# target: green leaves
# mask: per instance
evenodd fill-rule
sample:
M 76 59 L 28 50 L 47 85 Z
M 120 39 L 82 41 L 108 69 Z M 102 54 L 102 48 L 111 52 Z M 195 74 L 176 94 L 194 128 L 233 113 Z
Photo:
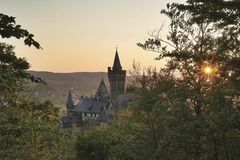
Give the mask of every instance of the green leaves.
M 232 146 L 240 148 L 239 137 L 239 118 L 239 100 L 240 92 L 239 83 L 240 77 L 239 73 L 240 47 L 240 31 L 239 23 L 240 17 L 240 5 L 239 1 L 212 0 L 189 0 L 184 4 L 173 3 L 167 5 L 167 9 L 161 11 L 162 13 L 169 17 L 171 21 L 169 34 L 166 40 L 156 35 L 155 37 L 140 45 L 143 49 L 161 53 L 157 59 L 161 59 L 165 58 L 168 62 L 164 70 L 170 73 L 175 73 L 172 81 L 173 85 L 166 90 L 160 90 L 157 93 L 154 87 L 149 90 L 147 94 L 143 94 L 138 103 L 136 109 L 149 114 L 151 118 L 159 116 L 161 119 L 159 126 L 163 125 L 167 132 L 163 132 L 161 140 L 167 139 L 166 137 L 173 139 L 168 148 L 160 148 L 165 151 L 158 153 L 173 154 L 181 151 L 180 155 L 176 154 L 173 159 L 236 159 L 240 153 Z M 211 76 L 207 75 L 201 70 L 205 63 L 212 65 L 216 68 L 216 72 Z M 155 39 L 159 41 L 162 45 L 166 44 L 168 48 L 153 48 Z M 165 84 L 165 81 L 157 83 L 156 88 Z M 160 114 L 165 112 L 165 115 Z M 231 139 L 234 139 L 236 143 Z
M 59 111 L 50 101 L 40 101 L 36 99 L 28 99 L 21 97 L 21 93 L 25 90 L 27 85 L 31 82 L 44 83 L 42 79 L 35 77 L 27 72 L 30 67 L 30 65 L 25 58 L 20 58 L 15 55 L 14 48 L 12 45 L 8 45 L 4 43 L 0 43 L 0 145 L 0 159 L 22 159 L 26 160 L 49 159 L 72 159 L 74 156 L 74 152 L 69 150 L 73 148 L 72 135 L 64 132 L 62 128 L 60 128 L 60 122 Z M 37 49 L 41 48 L 38 42 L 33 39 L 34 36 L 20 26 L 15 23 L 15 18 L 0 13 L 0 34 L 2 38 L 10 38 L 14 37 L 18 39 L 23 38 L 26 45 L 30 46 L 34 45 Z
M 0 88 L 1 88 L 0 92 L 2 95 L 7 94 L 11 94 L 13 95 L 20 91 L 22 91 L 25 87 L 27 81 L 35 82 L 40 83 L 45 83 L 42 79 L 38 78 L 36 78 L 27 72 L 28 68 L 29 70 L 30 65 L 26 60 L 25 58 L 18 58 L 13 50 L 14 48 L 13 46 L 5 44 L 6 43 L 0 43 Z
M 57 126 L 59 122 L 58 111 L 51 103 L 47 102 L 41 102 L 37 100 L 33 100 L 19 99 L 14 98 L 3 106 L 0 107 L 5 108 L 0 111 L 0 127 L 1 131 L 0 136 L 0 143 L 3 144 L 0 148 L 0 158 L 7 158 L 11 159 L 12 156 L 21 159 L 36 159 L 36 153 L 44 151 L 46 156 L 49 151 L 49 146 L 44 144 L 54 143 L 61 138 L 61 135 Z M 54 135 L 58 139 L 48 139 L 46 138 Z M 54 149 L 54 147 L 51 148 Z M 31 150 L 31 152 L 28 151 Z
M 28 81 L 40 83 L 44 83 L 40 78 L 36 78 L 28 73 L 27 72 L 27 71 L 30 67 L 30 65 L 25 58 L 18 58 L 15 54 L 13 45 L 9 45 L 4 43 L 0 43 L 0 89 L 1 87 L 0 93 L 3 95 L 16 95 L 18 92 L 23 90 L 25 86 L 26 81 Z M 41 47 L 39 43 L 33 39 L 34 35 L 30 33 L 26 30 L 22 29 L 20 25 L 16 24 L 15 19 L 15 17 L 13 17 L 0 13 L 0 34 L 2 38 L 10 38 L 14 37 L 18 39 L 23 38 L 26 45 L 30 46 L 34 46 L 38 49 L 42 48 Z
M 15 19 L 15 17 L 13 17 L 0 13 L 0 34 L 2 38 L 9 38 L 14 37 L 18 39 L 23 38 L 24 38 L 24 41 L 25 45 L 32 46 L 32 45 L 38 49 L 42 48 L 41 47 L 39 43 L 33 39 L 34 35 L 29 33 L 27 30 L 21 28 L 21 26 L 16 24 Z
M 75 158 L 84 160 L 95 159 L 106 160 L 110 159 L 117 160 L 119 159 L 124 160 L 136 159 L 137 156 L 133 147 L 135 144 L 135 139 L 133 139 L 131 134 L 127 131 L 129 131 L 129 125 L 120 122 L 112 124 L 112 126 L 106 126 L 99 128 L 91 130 L 81 132 L 78 137 L 76 145 L 77 157 Z

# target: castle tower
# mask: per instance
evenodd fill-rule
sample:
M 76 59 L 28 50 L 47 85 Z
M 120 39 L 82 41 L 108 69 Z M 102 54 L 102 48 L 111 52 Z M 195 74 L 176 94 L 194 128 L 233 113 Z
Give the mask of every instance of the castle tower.
M 113 67 L 108 67 L 108 76 L 110 84 L 110 97 L 111 99 L 115 99 L 119 94 L 124 94 L 125 92 L 125 86 L 126 70 L 122 70 L 122 67 L 119 58 L 117 48 L 116 50 L 115 57 L 113 65 Z

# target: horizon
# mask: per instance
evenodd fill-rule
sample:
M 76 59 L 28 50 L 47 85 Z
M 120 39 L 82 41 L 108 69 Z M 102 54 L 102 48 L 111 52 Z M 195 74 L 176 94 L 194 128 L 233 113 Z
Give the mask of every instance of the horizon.
M 76 71 L 70 72 L 72 71 L 68 72 L 57 72 L 51 71 L 37 70 L 28 70 L 28 72 L 41 72 L 54 73 L 64 73 L 62 74 L 67 73 L 65 74 L 72 73 L 109 73 L 106 71 L 107 72 L 103 71 Z
M 148 37 L 148 33 L 160 28 L 163 23 L 164 25 L 162 36 L 166 36 L 169 19 L 165 16 L 160 14 L 161 9 L 166 8 L 166 4 L 174 1 L 170 1 L 148 0 L 144 0 L 139 3 L 135 0 L 130 1 L 124 0 L 120 2 L 107 0 L 101 1 L 81 1 L 73 0 L 68 2 L 63 0 L 39 1 L 32 1 L 2 0 L 1 4 L 3 13 L 16 18 L 16 23 L 19 24 L 30 32 L 34 34 L 35 39 L 40 43 L 43 49 L 39 50 L 25 46 L 21 40 L 13 39 L 3 39 L 3 41 L 14 45 L 17 56 L 26 58 L 31 65 L 30 70 L 56 72 L 60 73 L 79 72 L 106 72 L 108 66 L 112 66 L 115 53 L 115 47 L 117 46 L 122 67 L 126 70 L 130 69 L 134 60 L 146 67 L 151 66 L 159 68 L 164 65 L 164 61 L 155 61 L 154 59 L 158 54 L 145 51 L 137 46 L 136 43 L 145 41 Z M 176 1 L 182 2 L 183 0 Z

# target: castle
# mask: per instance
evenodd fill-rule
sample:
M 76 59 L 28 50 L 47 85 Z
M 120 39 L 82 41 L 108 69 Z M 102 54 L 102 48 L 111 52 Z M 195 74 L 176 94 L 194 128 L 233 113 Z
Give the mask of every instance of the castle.
M 69 91 L 66 104 L 67 115 L 62 117 L 62 124 L 64 128 L 75 126 L 80 126 L 87 122 L 92 122 L 98 124 L 106 123 L 110 123 L 113 119 L 116 113 L 123 111 L 127 106 L 129 101 L 131 101 L 131 97 L 125 93 L 126 70 L 122 70 L 122 68 L 119 57 L 117 49 L 116 50 L 113 66 L 108 68 L 108 77 L 110 85 L 110 93 L 108 90 L 102 77 L 94 97 L 84 97 L 82 96 L 74 103 L 71 91 Z

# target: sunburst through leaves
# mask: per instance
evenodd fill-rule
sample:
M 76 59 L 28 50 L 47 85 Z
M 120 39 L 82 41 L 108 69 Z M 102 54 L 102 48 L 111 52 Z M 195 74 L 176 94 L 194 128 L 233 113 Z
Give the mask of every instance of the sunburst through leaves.
M 209 62 L 204 62 L 200 69 L 200 73 L 202 78 L 207 80 L 208 81 L 213 79 L 216 75 L 218 71 L 218 68 L 216 64 Z

